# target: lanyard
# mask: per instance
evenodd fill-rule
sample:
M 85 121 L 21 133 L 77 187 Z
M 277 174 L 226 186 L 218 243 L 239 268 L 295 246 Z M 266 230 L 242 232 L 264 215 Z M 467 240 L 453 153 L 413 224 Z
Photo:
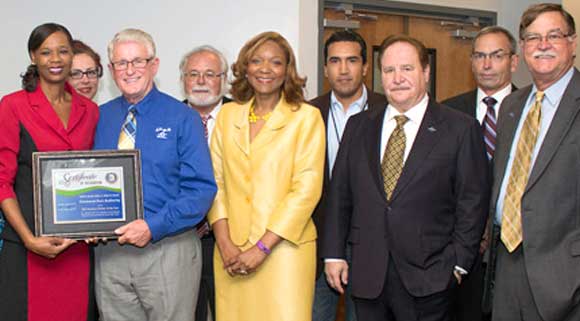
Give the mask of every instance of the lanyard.
M 334 109 L 331 103 L 330 109 L 329 113 L 330 112 L 333 124 L 333 126 L 337 142 L 340 147 L 341 140 L 341 136 L 339 133 L 336 120 L 334 113 Z M 361 112 L 367 110 L 368 108 L 368 102 L 365 102 L 364 106 Z

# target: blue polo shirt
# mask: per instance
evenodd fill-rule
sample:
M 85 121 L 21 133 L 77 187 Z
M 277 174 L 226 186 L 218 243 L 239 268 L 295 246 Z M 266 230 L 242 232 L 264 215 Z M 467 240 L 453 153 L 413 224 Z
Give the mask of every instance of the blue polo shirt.
M 135 105 L 137 126 L 135 148 L 141 150 L 144 211 L 144 218 L 148 225 L 154 242 L 192 228 L 203 219 L 212 204 L 217 188 L 215 183 L 209 151 L 200 117 L 196 112 L 172 97 L 159 91 L 155 87 L 139 102 Z M 117 149 L 119 135 L 131 103 L 121 96 L 100 106 L 100 116 L 95 135 L 94 149 Z

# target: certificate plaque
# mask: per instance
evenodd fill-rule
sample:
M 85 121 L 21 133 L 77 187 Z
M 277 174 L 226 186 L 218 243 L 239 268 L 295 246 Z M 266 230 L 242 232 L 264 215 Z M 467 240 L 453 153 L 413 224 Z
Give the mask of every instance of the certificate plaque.
M 140 155 L 139 150 L 113 150 L 109 151 L 61 152 L 41 152 L 33 153 L 33 176 L 35 211 L 35 236 L 56 236 L 77 239 L 92 237 L 116 237 L 113 230 L 129 222 L 143 217 L 142 187 L 141 178 Z

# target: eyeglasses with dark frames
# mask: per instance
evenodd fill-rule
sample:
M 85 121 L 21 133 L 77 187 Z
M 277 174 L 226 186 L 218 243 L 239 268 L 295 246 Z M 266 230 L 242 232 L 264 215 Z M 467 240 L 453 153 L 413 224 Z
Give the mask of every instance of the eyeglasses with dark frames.
M 121 60 L 116 62 L 111 62 L 112 67 L 116 71 L 120 71 L 127 70 L 129 66 L 130 65 L 131 65 L 136 69 L 141 69 L 145 68 L 150 61 L 154 59 L 154 57 L 151 57 L 147 58 L 136 58 L 130 61 L 125 60 Z

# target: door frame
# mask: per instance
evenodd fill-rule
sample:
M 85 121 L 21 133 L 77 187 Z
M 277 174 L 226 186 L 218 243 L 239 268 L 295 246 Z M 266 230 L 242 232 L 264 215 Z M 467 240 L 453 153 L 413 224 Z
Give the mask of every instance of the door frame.
M 328 8 L 338 8 L 343 4 L 348 4 L 353 6 L 353 10 L 368 10 L 383 14 L 393 14 L 405 16 L 415 16 L 437 18 L 460 22 L 469 22 L 476 18 L 482 27 L 489 26 L 497 24 L 497 12 L 491 11 L 452 7 L 423 4 L 395 1 L 373 0 L 318 0 L 318 41 L 319 45 L 318 52 L 318 79 L 317 90 L 319 95 L 322 94 L 324 78 L 324 56 L 323 52 L 324 46 L 324 10 Z

